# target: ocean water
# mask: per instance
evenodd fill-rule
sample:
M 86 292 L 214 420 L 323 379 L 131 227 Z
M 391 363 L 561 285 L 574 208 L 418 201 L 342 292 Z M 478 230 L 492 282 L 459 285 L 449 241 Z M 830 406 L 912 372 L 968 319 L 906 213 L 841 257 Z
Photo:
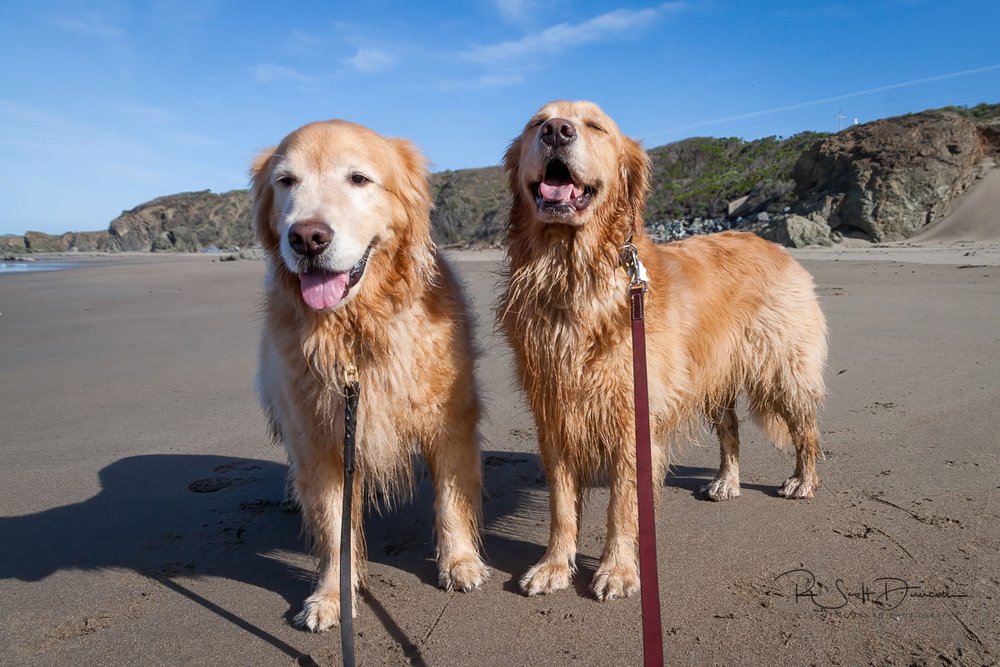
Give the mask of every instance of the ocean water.
M 76 265 L 66 262 L 54 262 L 36 261 L 32 262 L 14 261 L 0 261 L 0 275 L 7 274 L 49 271 L 56 271 L 72 268 Z

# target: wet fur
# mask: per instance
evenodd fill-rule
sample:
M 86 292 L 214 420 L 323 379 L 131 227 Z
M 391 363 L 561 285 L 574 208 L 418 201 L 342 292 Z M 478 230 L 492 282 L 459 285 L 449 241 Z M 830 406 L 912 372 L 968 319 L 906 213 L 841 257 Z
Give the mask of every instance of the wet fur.
M 810 275 L 782 248 L 749 233 L 724 233 L 658 246 L 643 231 L 642 217 L 650 176 L 650 160 L 639 144 L 623 135 L 598 106 L 585 102 L 554 102 L 541 109 L 509 147 L 504 162 L 512 195 L 505 291 L 498 304 L 498 321 L 514 349 L 518 372 L 536 422 L 541 455 L 550 487 L 551 536 L 545 555 L 520 581 L 529 596 L 567 588 L 574 572 L 582 493 L 587 485 L 607 472 L 610 488 L 606 543 L 590 588 L 599 600 L 627 596 L 638 590 L 634 431 L 628 279 L 619 265 L 620 250 L 631 233 L 651 277 L 645 317 L 655 480 L 664 478 L 671 439 L 685 436 L 706 420 L 718 431 L 721 448 L 721 470 L 706 491 L 716 501 L 739 495 L 737 395 L 745 394 L 751 413 L 777 443 L 791 440 L 796 450 L 796 468 L 778 492 L 785 497 L 809 498 L 819 484 L 814 465 L 818 450 L 817 411 L 825 394 L 826 327 Z M 574 160 L 599 191 L 578 226 L 541 221 L 530 185 L 539 170 L 538 119 L 569 118 L 577 127 Z
M 440 585 L 465 590 L 479 587 L 488 574 L 478 552 L 481 517 L 481 471 L 477 432 L 479 402 L 473 378 L 474 355 L 469 315 L 455 275 L 434 248 L 429 235 L 430 202 L 424 157 L 408 142 L 384 138 L 365 128 L 341 121 L 311 124 L 289 135 L 277 148 L 264 151 L 252 166 L 255 232 L 267 256 L 258 392 L 274 437 L 283 443 L 290 458 L 291 486 L 320 565 L 318 585 L 295 622 L 317 632 L 339 623 L 339 566 L 341 506 L 343 490 L 343 370 L 347 362 L 356 364 L 361 390 L 357 432 L 358 447 L 353 500 L 356 508 L 377 497 L 391 500 L 407 496 L 413 485 L 412 456 L 419 451 L 428 462 L 435 486 L 435 527 Z M 277 228 L 283 214 L 270 173 L 279 160 L 295 157 L 305 169 L 321 170 L 346 156 L 379 174 L 377 203 L 366 222 L 375 232 L 375 246 L 355 295 L 334 310 L 314 311 L 303 302 L 297 277 L 283 259 Z M 365 553 L 361 509 L 354 510 L 352 574 L 356 589 L 364 579 Z M 323 210 L 320 215 L 335 220 L 337 210 Z

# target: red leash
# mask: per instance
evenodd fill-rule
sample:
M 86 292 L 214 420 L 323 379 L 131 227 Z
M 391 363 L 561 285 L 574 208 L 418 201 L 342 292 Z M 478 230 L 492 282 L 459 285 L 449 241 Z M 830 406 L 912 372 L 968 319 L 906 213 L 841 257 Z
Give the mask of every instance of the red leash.
M 644 316 L 644 295 L 648 283 L 645 268 L 639 260 L 635 246 L 629 243 L 623 254 L 623 263 L 631 279 L 629 290 L 631 312 L 633 359 L 636 448 L 639 548 L 644 667 L 663 666 L 664 660 L 657 566 L 657 550 L 654 499 L 654 486 L 651 449 Z

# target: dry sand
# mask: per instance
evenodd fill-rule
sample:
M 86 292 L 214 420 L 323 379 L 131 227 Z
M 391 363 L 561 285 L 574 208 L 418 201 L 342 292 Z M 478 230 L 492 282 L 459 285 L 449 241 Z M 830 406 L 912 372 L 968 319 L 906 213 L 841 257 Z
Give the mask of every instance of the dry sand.
M 917 243 L 963 241 L 997 241 L 1000 237 L 1000 169 L 993 169 L 985 174 L 982 179 L 960 198 L 952 204 L 950 212 L 941 220 L 930 225 L 911 240 Z
M 339 633 L 309 634 L 289 625 L 311 585 L 312 560 L 303 553 L 298 516 L 280 508 L 285 470 L 283 453 L 269 444 L 253 391 L 262 262 L 215 262 L 208 256 L 77 259 L 80 269 L 0 277 L 0 665 L 339 665 Z M 881 665 L 996 664 L 1000 651 L 1000 463 L 997 456 L 1000 427 L 1000 254 L 995 244 L 857 247 L 798 253 L 815 276 L 831 330 L 830 397 L 822 418 L 822 488 L 812 501 L 778 499 L 775 489 L 793 467 L 790 454 L 771 448 L 752 427 L 743 428 L 743 497 L 717 505 L 699 492 L 715 470 L 718 449 L 710 437 L 681 451 L 664 487 L 658 520 L 661 593 L 668 663 L 692 665 Z M 546 488 L 540 478 L 532 422 L 513 383 L 508 348 L 491 330 L 497 252 L 455 255 L 479 317 L 480 381 L 490 414 L 482 429 L 487 489 L 485 547 L 494 572 L 484 591 L 451 594 L 435 588 L 430 489 L 425 479 L 412 502 L 366 520 L 371 570 L 357 622 L 359 662 L 366 665 L 622 665 L 641 663 L 639 600 L 597 603 L 585 591 L 601 549 L 607 490 L 593 488 L 585 513 L 576 589 L 530 599 L 518 594 L 515 581 L 543 552 L 548 524 Z

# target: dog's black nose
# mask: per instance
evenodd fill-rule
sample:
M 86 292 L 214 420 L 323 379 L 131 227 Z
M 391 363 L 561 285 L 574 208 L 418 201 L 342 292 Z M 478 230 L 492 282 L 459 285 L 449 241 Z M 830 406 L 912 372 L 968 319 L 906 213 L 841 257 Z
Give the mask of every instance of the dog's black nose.
M 558 118 L 553 118 L 546 121 L 541 127 L 541 141 L 554 148 L 560 147 L 568 144 L 576 138 L 577 134 L 575 127 L 569 120 Z
M 293 224 L 288 231 L 288 238 L 290 246 L 296 253 L 311 258 L 316 256 L 323 252 L 331 241 L 332 233 L 329 227 L 324 223 L 313 221 L 305 221 Z

